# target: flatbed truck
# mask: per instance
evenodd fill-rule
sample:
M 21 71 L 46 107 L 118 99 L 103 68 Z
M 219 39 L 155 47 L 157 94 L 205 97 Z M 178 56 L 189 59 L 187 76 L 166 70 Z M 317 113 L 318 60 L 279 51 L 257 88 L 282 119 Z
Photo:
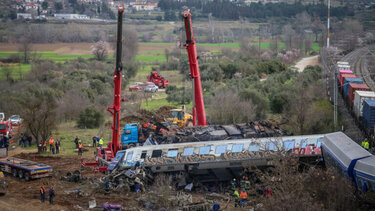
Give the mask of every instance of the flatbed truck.
M 32 161 L 22 159 L 13 157 L 3 157 L 5 158 L 0 158 L 0 171 L 11 174 L 15 177 L 19 177 L 20 179 L 24 179 L 27 181 L 34 179 L 52 176 L 53 169 L 51 166 L 39 163 Z M 1 151 L 6 150 L 5 148 L 0 148 Z

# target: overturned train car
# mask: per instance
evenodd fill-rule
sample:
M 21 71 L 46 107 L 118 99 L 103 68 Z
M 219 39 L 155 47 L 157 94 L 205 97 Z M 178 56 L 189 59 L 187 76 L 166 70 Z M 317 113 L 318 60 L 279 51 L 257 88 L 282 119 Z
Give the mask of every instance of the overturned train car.
M 110 170 L 117 166 L 120 168 L 132 168 L 139 165 L 149 169 L 154 173 L 165 172 L 183 172 L 199 177 L 201 182 L 212 180 L 213 178 L 217 181 L 230 179 L 238 175 L 244 167 L 255 166 L 267 166 L 272 165 L 271 158 L 280 154 L 278 153 L 288 154 L 312 160 L 318 163 L 321 159 L 321 152 L 320 147 L 323 139 L 323 135 L 309 135 L 307 136 L 293 136 L 245 139 L 199 142 L 182 143 L 158 145 L 136 147 L 118 152 L 113 162 L 110 166 Z

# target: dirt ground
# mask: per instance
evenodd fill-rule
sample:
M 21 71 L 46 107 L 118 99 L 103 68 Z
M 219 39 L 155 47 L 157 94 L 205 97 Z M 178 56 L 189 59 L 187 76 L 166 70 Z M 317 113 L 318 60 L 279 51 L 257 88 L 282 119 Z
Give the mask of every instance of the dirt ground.
M 70 210 L 77 210 L 88 209 L 88 202 L 93 199 L 95 199 L 98 206 L 105 202 L 109 202 L 115 204 L 121 204 L 127 207 L 125 210 L 135 210 L 130 207 L 138 207 L 136 201 L 132 200 L 126 200 L 133 198 L 132 193 L 127 195 L 113 194 L 106 196 L 102 193 L 97 193 L 97 186 L 92 182 L 104 175 L 100 173 L 95 173 L 89 168 L 81 171 L 84 176 L 91 178 L 79 183 L 74 183 L 60 180 L 61 176 L 65 176 L 68 171 L 80 170 L 80 160 L 76 157 L 61 157 L 41 156 L 35 153 L 21 153 L 14 156 L 46 164 L 52 166 L 54 172 L 52 177 L 48 178 L 36 179 L 28 182 L 15 178 L 8 174 L 6 174 L 6 181 L 8 185 L 8 192 L 5 196 L 0 196 L 0 204 L 1 210 Z M 48 192 L 49 188 L 53 186 L 56 192 L 55 205 L 50 205 L 47 200 L 46 202 L 41 204 L 39 190 L 42 184 Z M 82 195 L 72 192 L 76 190 L 80 190 Z M 12 151 L 10 154 L 14 154 Z
M 0 196 L 0 207 L 2 211 L 25 210 L 31 211 L 48 210 L 88 210 L 89 201 L 95 199 L 98 207 L 90 210 L 102 210 L 101 205 L 106 202 L 113 204 L 119 204 L 123 206 L 125 210 L 146 210 L 143 204 L 141 204 L 135 199 L 142 197 L 142 193 L 137 195 L 132 192 L 120 194 L 118 193 L 112 193 L 109 195 L 104 195 L 104 187 L 100 187 L 96 182 L 104 175 L 101 173 L 95 173 L 89 168 L 81 169 L 80 162 L 77 156 L 68 157 L 56 156 L 41 156 L 31 151 L 28 152 L 17 149 L 9 152 L 16 157 L 34 161 L 52 166 L 54 172 L 52 177 L 32 180 L 27 182 L 21 179 L 15 178 L 8 174 L 5 175 L 5 179 L 8 186 L 8 190 L 7 194 Z M 50 205 L 48 201 L 49 197 L 47 195 L 45 203 L 41 203 L 40 198 L 39 190 L 42 185 L 46 188 L 47 192 L 52 185 L 54 187 L 56 194 L 54 205 Z M 59 179 L 69 171 L 73 172 L 75 170 L 81 170 L 82 175 L 89 179 L 77 183 L 65 181 Z M 233 207 L 233 203 L 226 201 L 218 201 L 225 210 L 247 210 L 251 207 L 241 209 Z M 202 201 L 205 197 L 205 193 L 192 193 L 193 202 Z M 80 190 L 80 194 L 74 192 Z M 19 154 L 15 153 L 22 152 Z
M 298 62 L 297 63 L 295 66 L 298 70 L 298 72 L 302 72 L 305 68 L 306 67 L 309 65 L 313 66 L 315 65 L 319 65 L 319 57 L 317 54 L 316 56 L 308 57 L 304 58 Z
M 52 51 L 58 54 L 65 54 L 84 55 L 91 54 L 91 47 L 94 43 L 47 43 L 45 44 L 33 44 L 31 49 L 38 51 Z M 177 47 L 174 45 L 139 45 L 138 50 L 141 51 L 164 51 L 165 49 L 172 50 Z M 1 43 L 0 47 L 0 51 L 18 51 L 20 45 L 9 43 Z M 221 50 L 222 47 L 211 46 L 213 47 L 201 47 L 201 48 L 209 51 L 212 50 Z M 113 48 L 110 53 L 111 55 L 113 52 Z

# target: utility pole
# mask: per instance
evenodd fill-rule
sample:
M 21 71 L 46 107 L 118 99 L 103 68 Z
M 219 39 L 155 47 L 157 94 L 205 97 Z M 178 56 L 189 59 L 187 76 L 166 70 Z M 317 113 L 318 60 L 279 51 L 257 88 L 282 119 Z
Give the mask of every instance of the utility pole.
M 330 0 L 328 0 L 328 12 L 327 27 L 327 48 L 331 47 L 330 46 Z

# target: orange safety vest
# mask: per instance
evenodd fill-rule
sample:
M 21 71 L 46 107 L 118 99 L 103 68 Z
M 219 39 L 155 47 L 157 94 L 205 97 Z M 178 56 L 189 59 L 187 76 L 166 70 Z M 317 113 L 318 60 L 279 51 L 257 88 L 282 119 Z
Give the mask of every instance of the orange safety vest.
M 49 144 L 53 144 L 54 143 L 54 139 L 52 138 L 49 139 Z
M 82 148 L 82 144 L 80 142 L 78 146 L 79 148 L 80 150 Z
M 40 193 L 43 194 L 45 193 L 45 190 L 42 186 L 40 189 Z
M 247 197 L 248 197 L 246 192 L 241 192 L 240 194 L 240 198 L 247 199 Z

